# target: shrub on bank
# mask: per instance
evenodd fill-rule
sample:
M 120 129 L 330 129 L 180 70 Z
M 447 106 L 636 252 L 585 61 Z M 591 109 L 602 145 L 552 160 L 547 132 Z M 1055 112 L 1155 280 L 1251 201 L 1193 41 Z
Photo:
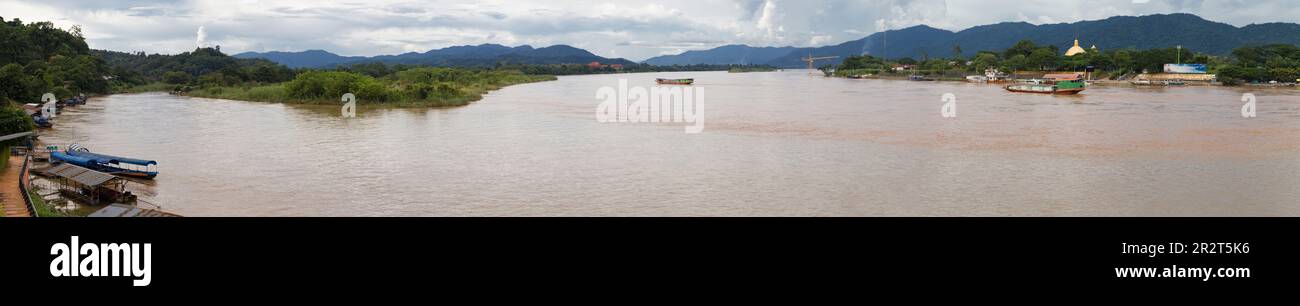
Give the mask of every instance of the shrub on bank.
M 12 103 L 0 107 L 0 136 L 30 131 L 35 130 L 34 122 L 31 116 L 27 115 L 26 111 Z M 0 146 L 7 146 L 16 144 L 17 140 L 11 140 L 4 142 L 0 142 Z

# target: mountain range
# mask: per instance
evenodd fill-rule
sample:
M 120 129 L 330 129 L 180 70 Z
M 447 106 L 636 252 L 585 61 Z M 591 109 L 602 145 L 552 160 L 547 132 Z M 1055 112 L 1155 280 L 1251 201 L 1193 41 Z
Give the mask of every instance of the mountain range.
M 1085 49 L 1094 45 L 1103 50 L 1127 48 L 1143 49 L 1166 48 L 1180 45 L 1193 51 L 1216 55 L 1228 55 L 1237 47 L 1265 44 L 1300 44 L 1300 25 L 1292 23 L 1276 23 L 1254 24 L 1242 27 L 1210 21 L 1191 14 L 1166 14 L 1135 17 L 1119 16 L 1101 20 L 1056 24 L 1036 25 L 1023 22 L 1011 22 L 978 26 L 955 32 L 922 25 L 872 34 L 864 38 L 835 45 L 811 48 L 775 48 L 792 51 L 765 62 L 750 62 L 785 68 L 806 67 L 806 62 L 799 60 L 811 54 L 818 56 L 841 56 L 837 63 L 845 57 L 865 54 L 895 58 L 950 57 L 954 55 L 954 46 L 960 46 L 963 56 L 971 56 L 980 51 L 1003 51 L 1021 40 L 1030 40 L 1041 45 L 1055 45 L 1066 51 L 1077 37 Z M 722 64 L 731 63 L 726 59 L 771 49 L 739 45 L 730 45 L 709 50 L 688 52 L 678 55 L 654 57 L 646 63 L 667 63 Z M 717 59 L 708 61 L 698 59 Z
M 811 54 L 817 56 L 840 56 L 839 60 L 819 62 L 819 65 L 837 63 L 846 57 L 865 54 L 890 58 L 950 57 L 954 55 L 954 46 L 960 46 L 963 56 L 971 56 L 980 51 L 1002 51 L 1021 40 L 1030 40 L 1041 45 L 1054 45 L 1064 50 L 1072 46 L 1074 40 L 1079 39 L 1085 48 L 1095 46 L 1103 50 L 1126 48 L 1144 49 L 1167 48 L 1180 45 L 1193 51 L 1216 55 L 1227 55 L 1238 47 L 1273 43 L 1300 44 L 1300 25 L 1292 23 L 1274 23 L 1254 24 L 1242 27 L 1211 21 L 1189 14 L 1164 14 L 1134 17 L 1120 16 L 1099 20 L 1070 23 L 1036 25 L 1023 22 L 1009 22 L 978 26 L 955 32 L 922 25 L 872 34 L 863 38 L 835 45 L 807 48 L 785 47 L 755 47 L 744 45 L 728 45 L 715 48 L 650 58 L 644 63 L 656 65 L 680 65 L 703 64 L 725 65 L 742 64 L 768 65 L 783 68 L 807 67 L 800 59 Z M 324 68 L 353 63 L 377 61 L 392 64 L 416 64 L 440 66 L 491 66 L 501 62 L 517 64 L 583 64 L 592 62 L 629 65 L 633 61 L 601 57 L 585 50 L 565 45 L 536 48 L 529 46 L 510 47 L 494 44 L 485 44 L 476 46 L 458 46 L 424 52 L 370 57 L 343 56 L 320 50 L 296 52 L 247 52 L 234 55 L 240 58 L 263 58 L 291 67 Z
M 707 64 L 740 65 L 765 64 L 777 58 L 791 53 L 799 48 L 791 47 L 752 47 L 744 45 L 728 45 L 708 50 L 698 51 L 688 51 L 678 55 L 661 56 L 648 59 L 644 63 L 655 65 L 684 65 Z
M 614 59 L 597 56 L 585 50 L 565 45 L 558 45 L 541 48 L 534 48 L 527 45 L 515 47 L 510 47 L 494 44 L 484 44 L 476 46 L 456 46 L 419 53 L 413 52 L 396 55 L 384 55 L 371 57 L 351 56 L 342 56 L 322 50 L 312 50 L 297 52 L 246 52 L 233 55 L 238 58 L 264 58 L 294 68 L 325 68 L 363 62 L 382 62 L 388 64 L 407 64 L 412 65 L 490 67 L 499 63 L 522 64 L 584 64 L 592 62 L 599 62 L 603 64 L 615 64 L 630 65 L 636 63 L 619 57 Z

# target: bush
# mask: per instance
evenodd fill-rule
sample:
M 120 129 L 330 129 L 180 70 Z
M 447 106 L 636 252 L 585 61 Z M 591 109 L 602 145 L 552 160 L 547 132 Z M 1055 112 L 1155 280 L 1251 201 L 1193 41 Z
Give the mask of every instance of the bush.
M 34 123 L 31 117 L 22 109 L 11 103 L 0 108 L 0 136 L 30 131 L 35 129 Z M 0 142 L 0 146 L 7 146 L 16 145 L 19 140 L 11 140 L 4 142 Z
M 245 95 L 245 100 L 262 101 L 283 102 L 288 95 L 287 91 L 283 85 L 271 85 L 267 86 L 259 86 L 248 89 Z
M 384 102 L 390 100 L 390 95 L 386 87 L 371 77 L 354 73 L 338 71 L 313 71 L 299 74 L 296 78 L 285 85 L 289 97 L 297 99 L 306 100 L 337 99 L 346 93 L 354 93 L 361 101 L 375 101 Z

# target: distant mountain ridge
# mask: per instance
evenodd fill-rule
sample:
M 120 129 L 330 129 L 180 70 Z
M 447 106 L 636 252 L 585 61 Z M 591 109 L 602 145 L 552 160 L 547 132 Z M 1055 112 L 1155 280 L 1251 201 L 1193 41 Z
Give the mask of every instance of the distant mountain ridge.
M 1003 51 L 1021 40 L 1031 40 L 1040 45 L 1055 45 L 1066 51 L 1077 37 L 1085 48 L 1095 45 L 1102 50 L 1129 48 L 1142 49 L 1165 48 L 1180 45 L 1193 51 L 1217 55 L 1228 55 L 1235 49 L 1243 46 L 1280 43 L 1300 45 L 1300 25 L 1293 23 L 1276 23 L 1254 24 L 1242 27 L 1205 20 L 1197 15 L 1175 14 L 1139 16 L 1120 16 L 1099 20 L 1070 23 L 1037 25 L 1021 22 L 1009 22 L 978 26 L 955 32 L 922 25 L 872 34 L 864 38 L 835 45 L 812 48 L 798 48 L 761 64 L 785 68 L 806 67 L 807 63 L 799 60 L 810 53 L 816 56 L 840 56 L 841 60 L 819 62 L 819 65 L 839 62 L 845 57 L 865 54 L 895 58 L 952 57 L 954 46 L 961 46 L 963 56 L 971 56 L 980 51 Z M 741 45 L 730 45 L 709 50 L 688 52 L 678 55 L 654 57 L 646 63 L 666 63 L 689 62 L 696 64 L 731 64 L 728 55 L 742 54 L 748 49 L 763 49 Z
M 872 34 L 863 38 L 834 45 L 809 48 L 783 47 L 755 47 L 743 45 L 727 45 L 708 50 L 688 51 L 681 54 L 661 56 L 648 59 L 644 63 L 656 65 L 767 65 L 784 68 L 807 67 L 800 59 L 810 54 L 817 56 L 841 56 L 840 60 L 818 62 L 818 65 L 836 64 L 846 57 L 865 54 L 895 58 L 952 57 L 954 46 L 961 46 L 962 56 L 971 56 L 980 51 L 1002 51 L 1021 40 L 1030 40 L 1041 45 L 1056 45 L 1062 50 L 1068 49 L 1077 37 L 1085 47 L 1096 46 L 1103 50 L 1126 48 L 1144 49 L 1165 48 L 1180 45 L 1197 52 L 1225 56 L 1238 47 L 1275 43 L 1300 45 L 1300 25 L 1293 23 L 1274 23 L 1254 24 L 1242 27 L 1206 20 L 1195 15 L 1181 14 L 1134 16 L 1120 16 L 1099 20 L 1070 23 L 1036 25 L 1024 22 L 1009 22 L 977 26 L 956 32 L 921 25 Z M 325 68 L 355 63 L 376 61 L 391 64 L 409 64 L 443 66 L 492 66 L 500 63 L 523 64 L 583 64 L 591 62 L 628 65 L 636 63 L 625 59 L 600 57 L 585 50 L 565 45 L 536 48 L 527 45 L 515 47 L 492 44 L 473 46 L 456 46 L 419 53 L 414 52 L 370 57 L 342 56 L 321 50 L 294 52 L 247 52 L 233 55 L 238 58 L 263 58 L 294 68 Z
M 475 46 L 456 46 L 419 53 L 413 52 L 395 55 L 386 55 L 370 57 L 354 56 L 342 56 L 321 50 L 311 50 L 299 52 L 246 52 L 233 55 L 238 58 L 262 58 L 294 68 L 326 68 L 362 62 L 382 62 L 388 64 L 400 64 L 469 67 L 489 67 L 499 63 L 522 64 L 584 64 L 592 62 L 599 62 L 603 64 L 617 64 L 630 65 L 636 63 L 625 59 L 600 57 L 585 50 L 565 45 L 558 45 L 541 48 L 536 48 L 527 45 L 512 47 L 494 44 L 483 44 Z
M 345 63 L 365 58 L 363 57 L 348 57 L 335 54 L 322 50 L 308 50 L 300 52 L 287 52 L 275 51 L 262 53 L 254 52 L 247 52 L 231 55 L 234 57 L 247 59 L 258 58 L 265 59 L 293 68 L 303 68 L 320 67 L 342 63 Z
M 799 48 L 791 47 L 753 47 L 742 45 L 728 45 L 704 51 L 688 51 L 679 55 L 661 56 L 648 59 L 644 63 L 655 65 L 684 65 L 707 64 L 741 65 L 764 64 L 783 55 L 789 54 Z

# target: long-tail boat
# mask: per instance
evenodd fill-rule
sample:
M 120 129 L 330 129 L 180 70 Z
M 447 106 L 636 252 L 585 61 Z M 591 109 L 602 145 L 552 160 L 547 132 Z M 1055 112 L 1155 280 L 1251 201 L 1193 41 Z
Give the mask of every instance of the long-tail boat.
M 151 160 L 145 160 L 94 153 L 74 143 L 67 150 L 51 152 L 50 157 L 51 162 L 64 162 L 94 170 L 122 176 L 146 179 L 152 179 L 157 176 L 156 166 L 158 162 Z
M 1044 84 L 1025 84 L 1009 85 L 1004 88 L 1010 92 L 1026 93 L 1053 94 L 1071 95 L 1080 93 L 1086 89 L 1086 84 L 1080 79 L 1066 79 L 1048 82 Z
M 694 83 L 694 79 L 668 79 L 658 78 L 656 80 L 657 84 L 664 85 L 691 85 Z

